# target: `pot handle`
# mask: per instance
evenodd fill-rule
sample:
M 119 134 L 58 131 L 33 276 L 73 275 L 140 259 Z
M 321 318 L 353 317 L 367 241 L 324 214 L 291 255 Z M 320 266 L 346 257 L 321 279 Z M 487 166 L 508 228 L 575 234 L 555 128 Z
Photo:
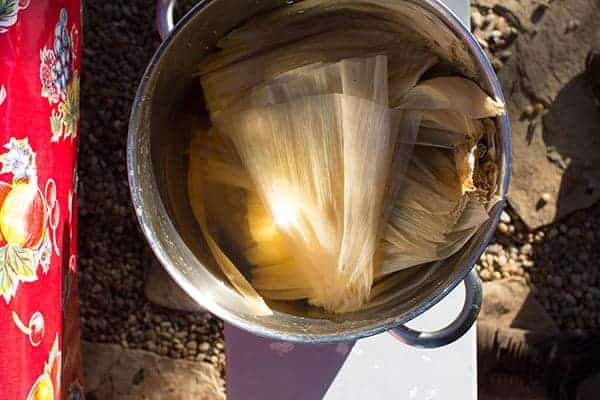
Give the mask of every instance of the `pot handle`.
M 174 28 L 173 14 L 174 8 L 176 4 L 176 0 L 157 0 L 155 21 L 158 32 L 162 39 L 164 40 Z
M 425 348 L 434 348 L 443 346 L 452 343 L 464 335 L 476 321 L 482 302 L 482 285 L 474 268 L 465 279 L 465 298 L 463 307 L 459 315 L 451 324 L 440 330 L 432 332 L 422 332 L 414 330 L 403 325 L 394 328 L 389 331 L 394 337 L 403 343 L 411 346 Z

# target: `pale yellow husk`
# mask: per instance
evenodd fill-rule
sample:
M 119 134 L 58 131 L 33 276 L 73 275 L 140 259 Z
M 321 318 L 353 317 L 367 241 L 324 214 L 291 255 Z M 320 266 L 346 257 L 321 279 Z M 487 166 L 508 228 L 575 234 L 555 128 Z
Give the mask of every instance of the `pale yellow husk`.
M 375 294 L 394 289 L 401 279 L 380 279 L 401 270 L 446 258 L 458 251 L 489 217 L 486 210 L 494 184 L 485 180 L 494 173 L 492 160 L 479 161 L 474 149 L 485 134 L 493 134 L 494 124 L 487 119 L 504 113 L 504 105 L 485 94 L 474 82 L 462 77 L 435 77 L 419 82 L 421 76 L 442 58 L 448 60 L 451 43 L 440 37 L 437 25 L 426 26 L 425 37 L 436 37 L 436 41 L 426 40 L 411 27 L 410 16 L 388 0 L 307 0 L 253 19 L 218 42 L 221 49 L 201 65 L 201 82 L 214 129 L 196 135 L 190 150 L 189 188 L 193 211 L 216 261 L 235 288 L 262 315 L 270 310 L 261 298 L 285 301 L 301 299 L 335 313 L 354 311 L 366 305 Z M 250 267 L 251 285 L 239 271 Z M 225 207 L 236 203 L 235 211 Z

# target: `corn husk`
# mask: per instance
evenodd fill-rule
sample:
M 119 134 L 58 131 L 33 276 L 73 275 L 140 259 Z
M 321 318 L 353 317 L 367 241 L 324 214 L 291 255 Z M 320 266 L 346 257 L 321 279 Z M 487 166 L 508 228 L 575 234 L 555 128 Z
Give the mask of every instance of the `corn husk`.
M 473 81 L 460 77 L 437 77 L 418 83 L 421 76 L 441 59 L 451 60 L 461 51 L 434 21 L 421 23 L 421 31 L 415 30 L 411 19 L 420 11 L 405 4 L 402 8 L 386 0 L 307 0 L 254 18 L 219 41 L 219 50 L 201 66 L 201 80 L 213 127 L 206 144 L 191 147 L 189 186 L 200 185 L 189 192 L 194 211 L 216 261 L 239 292 L 262 313 L 266 306 L 262 298 L 285 301 L 304 299 L 331 312 L 347 312 L 362 308 L 373 298 L 402 284 L 397 271 L 449 257 L 461 248 L 489 217 L 486 211 L 493 188 L 494 160 L 479 161 L 474 150 L 484 134 L 492 134 L 488 118 L 504 113 L 504 104 L 487 96 Z M 239 271 L 249 266 L 252 286 Z M 229 212 L 226 207 L 237 202 L 241 211 Z M 455 65 L 468 75 L 469 66 Z
M 383 260 L 375 275 L 380 276 L 409 267 L 446 258 L 458 251 L 489 217 L 483 205 L 475 196 L 463 194 L 462 182 L 451 150 L 430 147 L 416 146 L 403 183 L 403 189 L 395 201 L 391 218 L 388 222 L 382 246 Z
M 460 77 L 437 77 L 420 83 L 408 91 L 398 105 L 398 108 L 413 110 L 452 110 L 472 119 L 478 119 L 505 114 L 505 109 L 503 102 L 495 100 L 488 96 L 473 82 L 467 79 Z
M 247 105 L 266 105 L 239 111 L 235 116 L 215 121 L 217 129 L 231 138 L 261 198 L 287 242 L 295 261 L 305 266 L 307 279 L 311 282 L 310 302 L 332 311 L 344 311 L 358 308 L 368 299 L 372 281 L 373 259 L 380 232 L 382 209 L 396 142 L 398 124 L 394 122 L 388 105 L 387 59 L 384 55 L 357 60 L 344 60 L 336 64 L 308 66 L 284 75 L 252 92 L 239 109 Z M 253 265 L 258 268 L 270 266 L 262 270 L 259 283 L 264 294 L 277 289 L 278 295 L 290 298 L 290 294 L 282 294 L 282 268 L 293 271 L 283 260 L 271 260 L 273 265 L 254 259 Z M 372 182 L 373 189 L 369 191 L 357 190 L 356 182 Z M 286 287 L 295 293 L 300 294 L 299 287 Z M 318 94 L 338 91 L 342 94 Z M 368 155 L 364 148 L 372 149 Z
M 203 184 L 204 181 L 202 171 L 204 168 L 201 158 L 191 157 L 188 179 L 188 187 L 190 199 L 190 203 L 195 217 L 198 222 L 208 246 L 216 262 L 229 281 L 245 299 L 248 306 L 256 315 L 266 315 L 273 314 L 271 310 L 249 282 L 223 251 L 213 236 L 208 225 L 204 203 L 205 198 Z M 192 149 L 198 146 L 192 143 Z M 198 135 L 196 140 L 203 140 Z

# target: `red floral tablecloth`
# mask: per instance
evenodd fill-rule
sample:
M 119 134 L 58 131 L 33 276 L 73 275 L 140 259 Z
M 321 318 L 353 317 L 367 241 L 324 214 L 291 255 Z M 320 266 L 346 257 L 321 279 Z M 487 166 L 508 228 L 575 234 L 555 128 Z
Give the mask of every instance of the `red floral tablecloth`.
M 0 0 L 0 400 L 38 400 L 82 398 L 81 392 L 78 293 L 76 281 L 77 176 L 76 171 L 79 113 L 79 89 L 81 57 L 81 17 L 79 0 Z

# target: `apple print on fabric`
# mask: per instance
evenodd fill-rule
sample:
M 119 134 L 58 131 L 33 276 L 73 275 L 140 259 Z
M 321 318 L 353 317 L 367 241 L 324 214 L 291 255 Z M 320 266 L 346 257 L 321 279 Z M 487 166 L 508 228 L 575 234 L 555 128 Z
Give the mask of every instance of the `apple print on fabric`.
M 31 148 L 27 138 L 21 139 L 10 138 L 8 143 L 3 146 L 7 150 L 0 156 L 1 174 L 8 173 L 12 174 L 12 182 L 0 182 L 0 294 L 7 303 L 15 295 L 20 282 L 32 282 L 38 279 L 37 270 L 40 265 L 46 274 L 50 266 L 50 258 L 53 246 L 57 252 L 56 238 L 56 230 L 59 218 L 59 210 L 56 200 L 56 186 L 51 178 L 45 184 L 45 193 L 42 193 L 38 185 L 36 162 L 36 155 Z

